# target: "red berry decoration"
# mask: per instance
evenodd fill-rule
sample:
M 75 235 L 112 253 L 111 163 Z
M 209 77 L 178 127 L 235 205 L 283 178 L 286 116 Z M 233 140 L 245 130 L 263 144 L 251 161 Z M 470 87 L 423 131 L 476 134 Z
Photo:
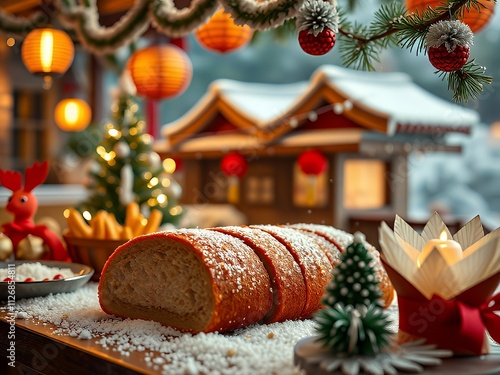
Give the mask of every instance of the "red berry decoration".
M 3 282 L 8 282 L 13 281 L 13 279 L 9 277 L 7 277 L 3 279 Z
M 323 55 L 330 51 L 334 46 L 336 41 L 336 32 L 338 28 L 338 14 L 335 6 L 328 1 L 318 0 L 306 0 L 300 10 L 297 17 L 296 24 L 299 34 L 298 38 L 301 48 L 307 53 L 313 55 Z
M 336 34 L 330 29 L 326 28 L 316 36 L 312 33 L 307 30 L 300 31 L 299 36 L 299 43 L 302 49 L 307 53 L 311 55 L 323 55 L 330 51 L 334 47 L 336 40 Z
M 56 274 L 53 278 L 53 280 L 60 280 L 64 278 L 62 274 Z
M 449 52 L 443 44 L 439 47 L 430 47 L 428 51 L 429 59 L 432 65 L 437 69 L 441 71 L 447 72 L 460 70 L 464 66 L 468 60 L 470 55 L 470 49 L 468 45 L 462 46 L 457 46 L 453 52 Z
M 470 47 L 473 43 L 473 34 L 469 26 L 457 20 L 453 21 L 440 21 L 430 26 L 429 30 L 426 37 L 426 42 L 428 49 L 428 56 L 431 63 L 436 69 L 446 72 L 450 72 L 460 70 L 468 61 L 470 54 Z
M 41 281 L 49 281 L 50 279 L 46 277 L 47 278 L 45 278 Z
M 32 282 L 35 280 L 31 277 L 29 277 L 25 279 L 24 282 Z

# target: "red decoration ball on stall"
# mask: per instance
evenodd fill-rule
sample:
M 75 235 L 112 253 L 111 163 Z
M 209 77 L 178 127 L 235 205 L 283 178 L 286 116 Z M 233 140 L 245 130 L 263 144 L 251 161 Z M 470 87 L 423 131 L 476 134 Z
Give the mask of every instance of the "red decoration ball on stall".
M 247 171 L 248 167 L 248 162 L 240 153 L 236 152 L 231 152 L 224 156 L 221 161 L 221 169 L 226 175 L 231 176 L 235 176 L 239 178 L 243 177 Z
M 327 164 L 327 159 L 320 151 L 312 149 L 314 150 L 309 150 L 302 152 L 299 156 L 298 160 L 298 164 L 302 172 L 308 175 L 318 175 L 324 172 L 326 168 Z

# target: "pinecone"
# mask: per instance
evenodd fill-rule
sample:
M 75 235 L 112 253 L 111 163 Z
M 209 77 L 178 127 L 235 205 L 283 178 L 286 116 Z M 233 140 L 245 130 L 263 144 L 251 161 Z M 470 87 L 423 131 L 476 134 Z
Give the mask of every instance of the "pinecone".
M 455 21 L 440 21 L 430 26 L 426 38 L 429 59 L 432 65 L 439 70 L 447 72 L 459 70 L 465 65 L 470 55 L 470 47 L 473 43 L 473 34 L 469 26 L 456 19 Z
M 336 7 L 327 1 L 319 0 L 306 0 L 300 10 L 296 22 L 296 26 L 299 33 L 299 43 L 302 49 L 307 53 L 313 55 L 322 55 L 327 53 L 334 47 L 336 40 L 335 32 L 338 30 L 338 16 Z
M 299 43 L 302 49 L 307 53 L 311 55 L 323 55 L 330 51 L 334 47 L 336 40 L 336 36 L 334 32 L 330 29 L 325 29 L 316 36 L 312 33 L 307 30 L 300 31 L 299 36 Z
M 441 71 L 448 72 L 460 70 L 467 62 L 469 58 L 470 54 L 470 49 L 468 45 L 464 46 L 457 46 L 452 53 L 448 52 L 445 46 L 441 45 L 440 47 L 433 47 L 429 48 L 428 52 L 429 60 L 433 66 L 437 69 Z

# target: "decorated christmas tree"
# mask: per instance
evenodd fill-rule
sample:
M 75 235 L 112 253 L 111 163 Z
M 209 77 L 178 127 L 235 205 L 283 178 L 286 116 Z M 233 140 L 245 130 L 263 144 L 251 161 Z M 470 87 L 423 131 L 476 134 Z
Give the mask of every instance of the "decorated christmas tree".
M 380 298 L 382 294 L 378 288 L 378 281 L 372 265 L 372 257 L 364 245 L 364 236 L 359 232 L 354 235 L 354 241 L 342 255 L 340 263 L 333 269 L 333 279 L 327 287 L 323 303 L 326 307 L 315 316 L 319 338 L 323 345 L 330 348 L 335 352 L 356 355 L 372 355 L 380 352 L 389 342 L 391 333 L 388 329 L 389 321 L 381 307 L 382 305 Z
M 171 175 L 167 174 L 158 155 L 152 149 L 152 137 L 145 132 L 145 123 L 140 117 L 138 104 L 133 96 L 121 92 L 112 109 L 111 121 L 105 125 L 105 132 L 101 144 L 96 148 L 95 165 L 91 172 L 90 194 L 89 199 L 78 207 L 82 211 L 88 211 L 92 217 L 100 210 L 105 210 L 115 215 L 118 222 L 124 224 L 127 204 L 134 201 L 138 203 L 146 218 L 153 209 L 159 209 L 163 214 L 162 224 L 169 223 L 176 224 L 183 209 L 177 203 L 180 193 L 180 187 Z

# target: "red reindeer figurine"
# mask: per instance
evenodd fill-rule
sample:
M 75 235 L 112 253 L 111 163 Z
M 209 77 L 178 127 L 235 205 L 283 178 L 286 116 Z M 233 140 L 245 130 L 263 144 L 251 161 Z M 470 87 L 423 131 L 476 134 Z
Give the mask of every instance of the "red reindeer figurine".
M 51 251 L 48 254 L 44 253 L 43 260 L 70 261 L 67 251 L 58 236 L 43 225 L 35 225 L 33 219 L 38 207 L 38 202 L 36 197 L 32 192 L 33 189 L 45 181 L 48 174 L 48 163 L 46 161 L 42 163 L 35 162 L 33 166 L 26 169 L 24 189 L 22 186 L 22 174 L 16 171 L 6 171 L 0 170 L 0 184 L 13 192 L 7 203 L 6 210 L 14 215 L 14 221 L 4 224 L 0 227 L 2 232 L 11 239 L 15 257 L 17 258 L 17 251 L 19 243 L 30 234 L 41 238 Z

